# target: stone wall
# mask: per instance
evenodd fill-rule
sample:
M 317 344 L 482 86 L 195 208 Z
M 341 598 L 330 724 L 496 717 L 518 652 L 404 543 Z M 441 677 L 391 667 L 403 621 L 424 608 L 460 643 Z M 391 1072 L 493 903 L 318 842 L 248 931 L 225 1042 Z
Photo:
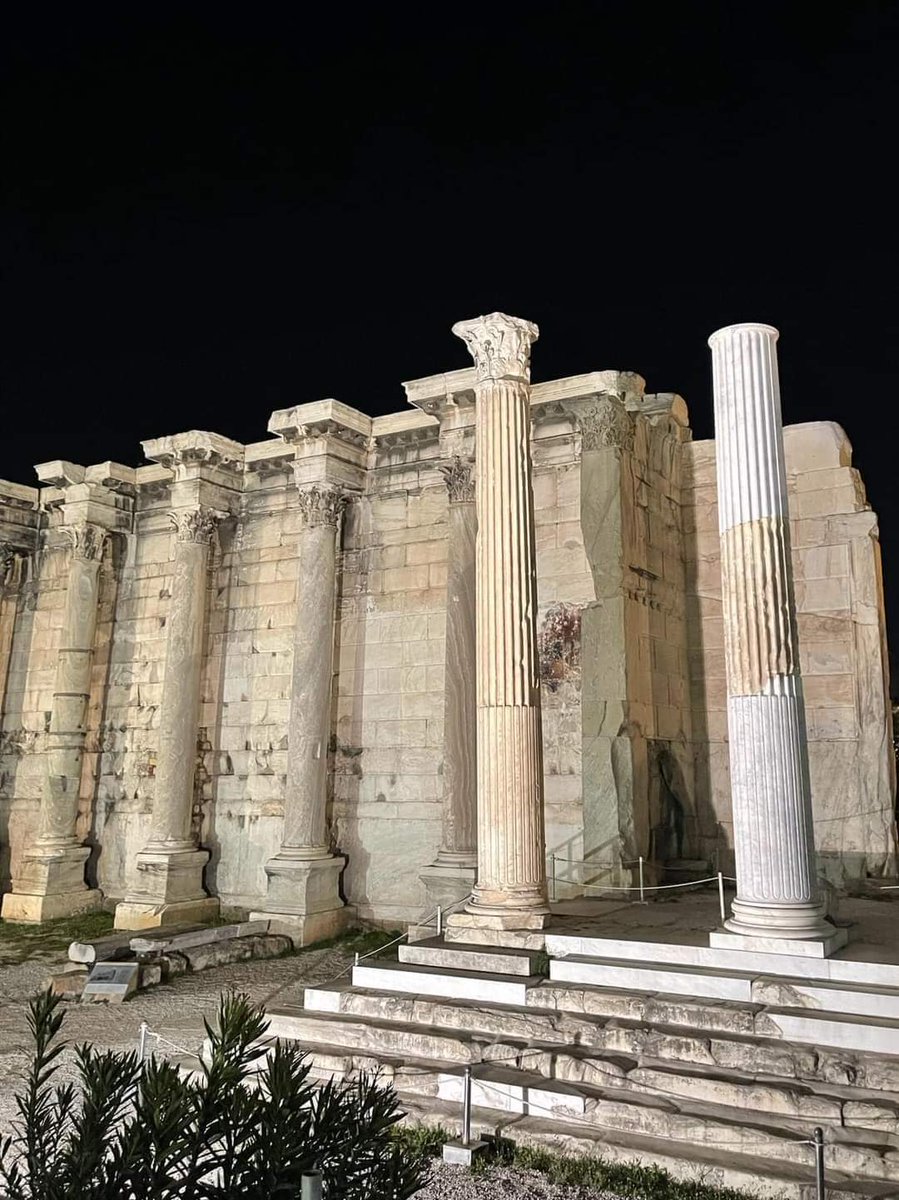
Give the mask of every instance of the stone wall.
M 103 551 L 76 833 L 92 847 L 86 877 L 110 899 L 135 891 L 136 858 L 151 836 L 174 571 L 173 488 L 191 487 L 216 516 L 207 577 L 192 820 L 198 843 L 210 852 L 203 883 L 225 903 L 258 908 L 266 894 L 266 866 L 281 846 L 287 775 L 294 633 L 298 621 L 299 484 L 326 479 L 348 495 L 338 565 L 330 731 L 328 824 L 333 847 L 348 859 L 340 888 L 360 917 L 390 923 L 416 918 L 429 901 L 420 873 L 439 852 L 444 804 L 448 497 L 442 467 L 452 458 L 474 460 L 472 371 L 459 371 L 406 384 L 413 410 L 373 420 L 331 400 L 273 414 L 273 438 L 241 448 L 205 433 L 183 436 L 201 449 L 174 467 L 167 439 L 145 444 L 156 461 L 145 467 L 43 465 L 40 490 L 0 484 L 0 541 L 6 548 L 0 594 L 0 848 L 4 888 L 35 834 L 70 557 L 61 533 L 74 497 L 97 508 L 111 533 Z M 685 405 L 678 396 L 647 394 L 638 375 L 600 371 L 532 388 L 534 480 L 544 741 L 547 853 L 599 866 L 568 869 L 574 881 L 602 878 L 642 856 L 658 866 L 683 858 L 725 862 L 731 846 L 713 442 L 691 443 Z M 819 849 L 829 874 L 837 880 L 894 867 L 893 778 L 877 531 L 843 433 L 831 424 L 787 428 L 796 575 Z
M 895 872 L 895 761 L 892 754 L 888 670 L 877 520 L 867 503 L 860 475 L 851 465 L 851 445 L 842 429 L 831 422 L 818 422 L 784 428 L 801 661 L 807 710 L 811 778 L 819 866 L 837 885 L 862 876 Z M 684 445 L 684 540 L 696 793 L 703 853 L 727 863 L 732 846 L 728 774 L 726 710 L 714 442 L 705 440 Z

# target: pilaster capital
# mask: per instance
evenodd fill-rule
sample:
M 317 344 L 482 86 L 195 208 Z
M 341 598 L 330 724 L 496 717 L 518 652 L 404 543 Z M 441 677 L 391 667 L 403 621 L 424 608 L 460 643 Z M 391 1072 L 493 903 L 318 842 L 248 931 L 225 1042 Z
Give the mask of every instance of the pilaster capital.
M 528 321 L 496 312 L 491 314 L 456 323 L 451 331 L 464 341 L 475 363 L 477 381 L 513 379 L 529 382 L 530 347 L 539 336 L 539 327 Z
M 303 527 L 308 528 L 327 526 L 337 529 L 349 500 L 348 496 L 341 490 L 325 486 L 303 484 L 299 488 L 299 509 Z
M 460 503 L 473 502 L 475 498 L 475 490 L 473 474 L 473 463 L 459 455 L 453 455 L 448 462 L 440 464 L 438 468 L 443 476 L 448 491 L 450 503 Z
M 176 537 L 179 542 L 193 543 L 205 545 L 210 545 L 218 522 L 223 514 L 205 506 L 198 506 L 197 508 L 175 511 L 170 514 L 170 521 L 176 533 Z
M 110 531 L 100 526 L 87 521 L 61 526 L 60 531 L 69 541 L 74 559 L 85 562 L 99 562 L 102 558 L 104 547 Z
M 632 452 L 634 447 L 635 428 L 633 419 L 620 399 L 610 395 L 597 395 L 584 405 L 571 406 L 571 411 L 581 435 L 582 451 L 593 451 L 609 447 L 622 451 Z
M 7 590 L 14 587 L 17 580 L 19 563 L 24 552 L 11 543 L 5 542 L 0 542 L 0 596 Z

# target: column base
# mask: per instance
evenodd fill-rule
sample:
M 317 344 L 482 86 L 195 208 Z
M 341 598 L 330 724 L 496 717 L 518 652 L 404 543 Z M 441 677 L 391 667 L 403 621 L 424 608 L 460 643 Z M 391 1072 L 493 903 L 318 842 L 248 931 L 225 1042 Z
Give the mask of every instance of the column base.
M 203 887 L 202 876 L 210 852 L 192 847 L 171 847 L 147 847 L 137 855 L 136 866 L 138 876 L 137 885 L 116 908 L 115 929 L 143 929 L 186 922 L 197 923 L 213 919 L 220 910 L 219 900 L 206 894 Z
M 121 902 L 116 906 L 114 929 L 135 931 L 184 924 L 204 924 L 218 917 L 220 910 L 220 903 L 217 897 L 207 896 L 201 899 L 169 903 L 157 904 L 127 900 Z
M 278 854 L 264 866 L 268 877 L 267 895 L 263 907 L 251 914 L 253 919 L 269 919 L 271 931 L 293 937 L 295 945 L 307 945 L 337 935 L 346 928 L 350 915 L 339 893 L 339 882 L 346 860 L 340 856 L 305 859 L 286 854 Z
M 532 931 L 545 929 L 549 914 L 545 913 L 524 911 L 503 913 L 495 912 L 480 912 L 466 910 L 462 912 L 450 914 L 446 920 L 447 927 L 454 930 Z
M 831 926 L 818 936 L 798 938 L 771 933 L 767 935 L 760 931 L 749 934 L 731 931 L 732 927 L 728 921 L 723 930 L 712 932 L 709 936 L 710 947 L 715 948 L 759 953 L 791 955 L 812 958 L 826 958 L 846 945 L 849 939 L 848 929 Z
M 474 887 L 476 879 L 476 865 L 441 863 L 439 859 L 435 863 L 422 869 L 419 876 L 427 892 L 431 908 L 439 907 L 444 908 L 460 903 L 470 895 Z
M 23 856 L 17 876 L 13 880 L 13 890 L 3 897 L 1 915 L 4 920 L 32 923 L 36 923 L 100 910 L 103 900 L 102 891 L 88 887 L 85 881 L 85 864 L 90 854 L 90 848 L 76 843 L 71 846 L 32 850 Z
M 828 939 L 835 927 L 825 918 L 825 904 L 821 902 L 801 902 L 793 904 L 773 901 L 764 903 L 740 899 L 739 892 L 731 907 L 731 917 L 724 922 L 724 929 L 734 934 L 749 937 L 785 938 L 795 940 L 811 939 L 815 940 Z

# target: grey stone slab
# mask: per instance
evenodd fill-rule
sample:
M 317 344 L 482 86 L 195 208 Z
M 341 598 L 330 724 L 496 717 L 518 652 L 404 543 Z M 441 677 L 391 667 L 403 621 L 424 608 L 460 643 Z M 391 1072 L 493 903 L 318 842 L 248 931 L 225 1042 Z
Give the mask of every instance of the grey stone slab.
M 235 938 L 266 934 L 269 926 L 268 918 L 249 921 L 225 925 L 206 927 L 174 933 L 170 931 L 161 932 L 158 936 L 144 934 L 130 939 L 130 949 L 140 956 L 160 954 L 170 951 L 180 951 L 190 948 Z

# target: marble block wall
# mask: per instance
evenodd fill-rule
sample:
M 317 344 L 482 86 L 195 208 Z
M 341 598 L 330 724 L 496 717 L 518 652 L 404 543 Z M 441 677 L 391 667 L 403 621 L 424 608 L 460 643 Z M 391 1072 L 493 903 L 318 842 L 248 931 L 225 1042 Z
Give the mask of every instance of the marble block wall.
M 891 748 L 891 715 L 877 519 L 869 507 L 846 433 L 835 423 L 815 422 L 784 428 L 801 663 L 807 707 L 811 780 L 819 869 L 838 886 L 854 878 L 896 872 L 895 799 L 895 760 Z M 713 441 L 688 443 L 683 450 L 686 585 L 696 792 L 702 820 L 701 839 L 705 853 L 728 863 L 732 844 L 728 767 L 720 566 Z
M 340 889 L 360 917 L 388 924 L 418 918 L 429 902 L 420 874 L 440 849 L 444 790 L 444 709 L 447 672 L 467 669 L 446 659 L 448 487 L 443 468 L 457 458 L 475 469 L 473 371 L 466 369 L 405 384 L 410 410 L 374 419 L 331 400 L 273 414 L 270 438 L 243 447 L 206 433 L 182 435 L 193 448 L 180 469 L 158 439 L 147 466 L 44 464 L 38 489 L 0 482 L 0 885 L 5 889 L 37 826 L 69 559 L 61 524 L 71 495 L 99 495 L 111 522 L 103 553 L 76 834 L 91 847 L 87 881 L 113 900 L 133 889 L 136 857 L 150 836 L 160 750 L 160 718 L 174 577 L 172 491 L 178 470 L 187 471 L 215 523 L 205 590 L 205 627 L 192 811 L 193 832 L 210 855 L 204 885 L 225 903 L 258 909 L 266 894 L 266 866 L 282 845 L 289 729 L 301 524 L 297 484 L 336 487 L 348 496 L 339 551 L 328 761 L 328 820 L 332 848 L 348 859 Z M 640 376 L 611 370 L 535 384 L 531 392 L 547 853 L 598 865 L 570 870 L 567 891 L 625 869 L 640 855 L 657 866 L 681 857 L 725 861 L 731 847 L 713 442 L 691 443 L 686 407 L 676 394 L 647 394 Z M 841 429 L 824 423 L 786 429 L 801 645 L 808 703 L 817 840 L 825 869 L 837 881 L 895 866 L 893 772 L 877 529 Z

